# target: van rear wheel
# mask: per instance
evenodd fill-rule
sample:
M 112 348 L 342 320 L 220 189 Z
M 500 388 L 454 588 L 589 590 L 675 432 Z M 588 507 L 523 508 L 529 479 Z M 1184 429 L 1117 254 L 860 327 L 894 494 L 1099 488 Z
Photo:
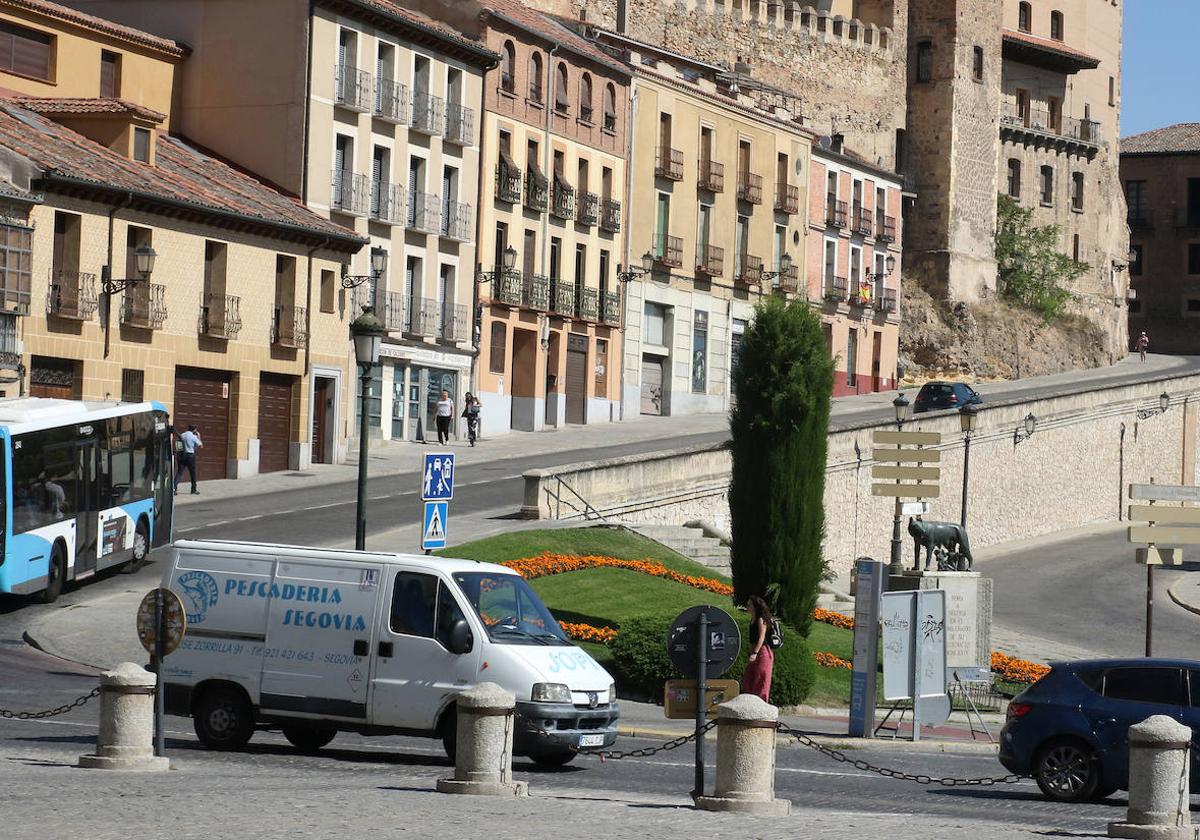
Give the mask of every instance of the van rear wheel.
M 193 712 L 193 723 L 197 737 L 206 748 L 217 750 L 234 750 L 242 748 L 249 742 L 254 730 L 253 710 L 243 693 L 230 688 L 218 687 L 206 691 L 199 699 Z
M 302 752 L 315 752 L 326 746 L 333 740 L 337 733 L 337 729 L 305 726 L 283 726 L 282 732 L 286 739 L 294 746 Z

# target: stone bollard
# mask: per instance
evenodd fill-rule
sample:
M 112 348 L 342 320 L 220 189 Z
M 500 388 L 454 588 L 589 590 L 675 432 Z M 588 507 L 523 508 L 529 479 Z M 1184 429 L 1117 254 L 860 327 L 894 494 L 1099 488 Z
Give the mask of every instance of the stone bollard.
M 1129 789 L 1127 822 L 1108 824 L 1108 837 L 1150 840 L 1190 840 L 1197 837 L 1198 827 L 1191 825 L 1189 779 L 1191 729 L 1168 716 L 1155 715 L 1129 728 Z
M 778 709 L 752 694 L 742 694 L 717 707 L 718 731 L 716 781 L 713 796 L 697 796 L 696 803 L 699 808 L 712 811 L 731 811 L 777 815 L 789 815 L 791 804 L 788 800 L 774 798 Z
M 100 718 L 96 753 L 79 757 L 79 766 L 85 768 L 118 770 L 157 771 L 170 769 L 169 758 L 154 756 L 153 750 L 154 690 L 156 676 L 138 665 L 126 662 L 100 675 Z
M 445 793 L 521 797 L 528 795 L 528 783 L 512 781 L 511 771 L 515 717 L 515 697 L 496 684 L 488 682 L 479 684 L 457 696 L 456 760 L 454 778 L 437 780 L 436 790 Z

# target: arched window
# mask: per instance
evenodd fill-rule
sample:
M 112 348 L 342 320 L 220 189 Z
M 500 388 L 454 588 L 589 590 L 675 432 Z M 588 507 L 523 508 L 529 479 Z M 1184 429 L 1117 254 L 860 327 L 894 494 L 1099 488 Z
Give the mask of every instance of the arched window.
M 543 103 L 543 62 L 540 53 L 536 52 L 531 54 L 530 65 L 529 96 L 530 102 L 539 103 Z
M 1051 12 L 1050 31 L 1050 35 L 1052 39 L 1062 41 L 1064 38 L 1064 18 L 1062 12 L 1056 10 Z
M 506 92 L 511 93 L 515 92 L 515 77 L 514 73 L 515 61 L 515 48 L 512 41 L 505 41 L 501 54 L 501 89 Z
M 616 130 L 616 92 L 615 87 L 612 83 L 608 83 L 605 88 L 603 108 L 604 129 L 611 132 Z
M 1032 10 L 1029 2 L 1021 2 L 1019 5 L 1019 14 L 1018 27 L 1021 32 L 1031 33 Z
M 581 76 L 580 87 L 580 121 L 587 123 L 591 123 L 593 118 L 593 107 L 592 102 L 593 90 L 592 79 L 589 73 L 585 73 Z
M 565 62 L 560 62 L 557 68 L 556 74 L 555 97 L 555 110 L 561 113 L 567 113 L 569 100 L 568 87 L 569 80 L 567 67 Z

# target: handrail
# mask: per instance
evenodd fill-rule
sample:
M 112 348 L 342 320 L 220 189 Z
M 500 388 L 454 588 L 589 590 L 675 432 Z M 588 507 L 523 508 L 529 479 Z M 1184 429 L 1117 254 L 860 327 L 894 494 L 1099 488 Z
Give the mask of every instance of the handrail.
M 593 513 L 595 518 L 606 523 L 610 522 L 604 515 L 558 475 L 552 476 L 558 487 L 553 491 L 549 485 L 544 488 L 547 496 L 548 504 L 552 501 L 556 520 L 562 519 L 561 510 L 563 503 L 567 504 L 568 508 L 584 517 L 585 521 L 591 521 Z M 564 500 L 562 492 L 564 488 L 568 491 L 583 505 L 582 509 L 569 499 Z

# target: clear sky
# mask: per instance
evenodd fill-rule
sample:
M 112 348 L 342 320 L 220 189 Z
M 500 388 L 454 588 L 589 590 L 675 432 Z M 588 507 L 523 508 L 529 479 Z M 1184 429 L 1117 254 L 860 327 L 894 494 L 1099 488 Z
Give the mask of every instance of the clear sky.
M 1123 88 L 1121 123 L 1121 136 L 1128 136 L 1156 128 L 1183 122 L 1200 122 L 1200 59 L 1196 37 L 1200 29 L 1200 0 L 1126 0 L 1124 29 Z

